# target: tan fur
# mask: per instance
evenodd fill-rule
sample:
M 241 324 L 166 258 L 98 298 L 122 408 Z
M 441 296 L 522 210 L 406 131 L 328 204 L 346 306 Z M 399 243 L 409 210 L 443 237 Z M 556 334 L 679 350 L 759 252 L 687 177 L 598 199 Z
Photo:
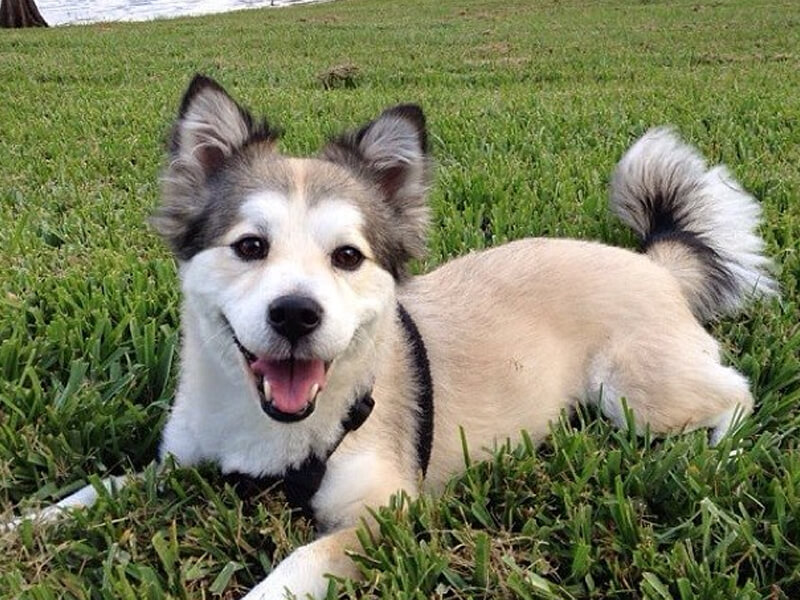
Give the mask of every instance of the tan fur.
M 459 430 L 463 426 L 469 446 L 477 451 L 508 439 L 516 440 L 523 429 L 539 440 L 547 433 L 549 423 L 578 402 L 598 402 L 604 388 L 603 409 L 615 417 L 614 404 L 623 395 L 641 427 L 648 426 L 656 434 L 674 433 L 708 425 L 708 420 L 738 403 L 748 410 L 753 403 L 744 380 L 719 363 L 718 345 L 693 316 L 673 276 L 643 255 L 595 243 L 566 240 L 531 239 L 459 258 L 399 289 L 398 297 L 415 319 L 426 344 L 435 388 L 436 410 L 434 446 L 426 484 L 435 490 L 464 465 Z M 407 364 L 389 361 L 379 369 L 374 393 L 381 399 L 368 425 L 345 441 L 362 447 L 368 435 L 396 440 L 396 407 L 415 401 L 404 397 L 403 380 L 409 376 Z
M 464 464 L 460 432 L 463 427 L 473 458 L 507 439 L 517 441 L 523 428 L 537 441 L 546 436 L 550 423 L 579 402 L 600 402 L 602 410 L 622 425 L 618 400 L 624 395 L 640 429 L 646 426 L 655 434 L 675 433 L 713 425 L 720 414 L 739 405 L 743 412 L 749 412 L 753 403 L 744 378 L 719 362 L 718 344 L 694 318 L 672 274 L 643 255 L 595 243 L 569 240 L 529 239 L 459 258 L 399 289 L 398 296 L 416 322 L 426 344 L 435 388 L 435 438 L 425 488 L 436 493 Z M 408 381 L 413 374 L 397 321 L 386 318 L 378 333 L 379 356 L 374 393 L 379 402 L 363 428 L 349 435 L 329 462 L 330 486 L 322 488 L 314 505 L 324 506 L 345 523 L 368 517 L 365 507 L 386 504 L 391 494 L 402 490 L 414 497 L 417 493 L 416 455 L 408 433 L 414 430 Z M 365 455 L 375 457 L 355 469 L 377 484 L 355 502 L 349 497 L 331 498 L 331 493 L 343 494 L 338 472 Z M 347 528 L 323 538 L 327 548 L 355 549 L 352 529 Z M 337 573 L 352 576 L 351 567 Z
M 690 305 L 698 304 L 701 300 L 698 290 L 702 290 L 707 275 L 701 261 L 693 251 L 685 245 L 676 240 L 663 240 L 649 248 L 647 254 L 650 259 L 659 264 L 663 265 L 673 274 L 680 284 L 682 292 L 688 300 Z

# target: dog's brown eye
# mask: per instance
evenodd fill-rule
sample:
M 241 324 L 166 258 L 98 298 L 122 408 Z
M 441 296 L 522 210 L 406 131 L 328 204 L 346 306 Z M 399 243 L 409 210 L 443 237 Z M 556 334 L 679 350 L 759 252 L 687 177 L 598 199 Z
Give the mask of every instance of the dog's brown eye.
M 254 236 L 248 236 L 236 241 L 231 247 L 239 258 L 245 261 L 260 260 L 267 256 L 269 248 L 267 241 L 262 238 Z
M 356 248 L 352 246 L 343 246 L 335 249 L 331 256 L 333 266 L 337 268 L 350 271 L 355 270 L 360 266 L 364 259 L 364 255 Z

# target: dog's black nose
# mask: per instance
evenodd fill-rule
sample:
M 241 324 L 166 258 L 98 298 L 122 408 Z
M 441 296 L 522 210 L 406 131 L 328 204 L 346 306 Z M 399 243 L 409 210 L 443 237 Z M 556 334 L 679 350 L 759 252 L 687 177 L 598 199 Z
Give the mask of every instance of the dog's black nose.
M 268 309 L 268 322 L 277 333 L 285 337 L 290 343 L 294 344 L 302 337 L 309 334 L 317 328 L 321 322 L 323 313 L 322 307 L 310 297 L 297 295 L 286 295 L 278 298 L 271 303 Z

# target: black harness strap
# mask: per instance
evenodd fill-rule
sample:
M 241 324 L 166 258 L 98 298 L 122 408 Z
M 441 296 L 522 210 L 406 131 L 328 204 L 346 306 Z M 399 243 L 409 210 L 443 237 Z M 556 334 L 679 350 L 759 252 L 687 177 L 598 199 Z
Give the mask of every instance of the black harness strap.
M 433 385 L 429 362 L 424 342 L 414 321 L 402 305 L 398 302 L 397 307 L 399 316 L 411 348 L 417 380 L 417 451 L 418 465 L 424 476 L 427 472 L 432 448 L 434 428 L 434 414 Z
M 275 485 L 280 483 L 290 506 L 299 509 L 305 517 L 314 518 L 310 506 L 310 500 L 318 490 L 326 471 L 327 460 L 339 446 L 347 434 L 361 427 L 369 416 L 374 406 L 374 401 L 370 392 L 359 398 L 350 408 L 347 416 L 342 423 L 342 433 L 323 458 L 311 453 L 299 467 L 289 469 L 283 476 L 271 476 L 255 477 L 237 472 L 226 474 L 224 479 L 235 488 L 240 497 L 250 498 Z
M 288 502 L 294 508 L 298 508 L 305 517 L 314 518 L 309 502 L 319 489 L 326 472 L 327 460 L 339 446 L 346 435 L 362 426 L 369 416 L 374 406 L 374 400 L 369 392 L 359 398 L 350 408 L 346 417 L 342 422 L 342 433 L 323 458 L 312 452 L 300 466 L 290 469 L 282 476 L 255 477 L 236 472 L 225 475 L 225 480 L 234 487 L 239 495 L 244 498 L 252 497 L 277 484 L 281 484 Z M 411 349 L 418 386 L 417 401 L 417 457 L 419 467 L 425 476 L 429 462 L 432 446 L 434 421 L 433 386 L 429 363 L 424 343 L 414 321 L 403 307 L 398 302 L 397 311 Z

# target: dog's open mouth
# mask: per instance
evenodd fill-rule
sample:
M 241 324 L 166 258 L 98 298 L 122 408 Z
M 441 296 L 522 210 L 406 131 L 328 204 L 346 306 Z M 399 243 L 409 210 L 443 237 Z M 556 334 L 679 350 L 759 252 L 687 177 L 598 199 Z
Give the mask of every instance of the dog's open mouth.
M 301 421 L 313 413 L 317 396 L 324 387 L 329 364 L 320 359 L 304 359 L 293 357 L 286 359 L 273 359 L 266 357 L 258 357 L 243 346 L 234 335 L 234 341 L 244 357 L 253 376 L 263 409 L 267 415 L 278 421 L 286 422 Z

